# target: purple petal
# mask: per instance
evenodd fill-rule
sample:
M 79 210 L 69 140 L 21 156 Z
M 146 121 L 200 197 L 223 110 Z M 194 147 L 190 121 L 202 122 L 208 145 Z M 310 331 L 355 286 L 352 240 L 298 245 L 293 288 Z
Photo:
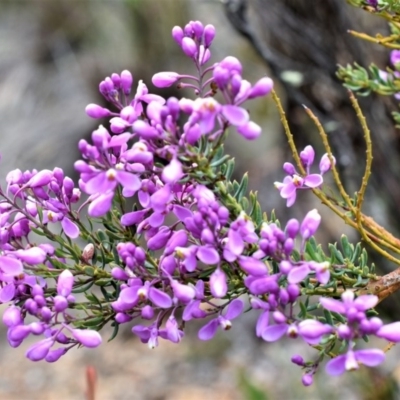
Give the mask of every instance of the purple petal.
M 137 325 L 132 328 L 132 332 L 138 336 L 143 343 L 147 343 L 150 338 L 150 329 L 147 327 L 141 325 Z
M 252 121 L 250 121 L 245 124 L 237 128 L 237 130 L 245 139 L 249 140 L 253 140 L 259 137 L 262 131 L 262 128 L 258 125 Z
M 295 203 L 296 197 L 296 191 L 294 191 L 292 195 L 293 196 L 288 197 L 287 200 L 286 206 L 289 207 L 290 207 Z
M 327 363 L 325 369 L 328 374 L 332 376 L 337 376 L 342 374 L 345 370 L 346 357 L 345 355 L 341 355 L 334 358 Z
M 218 268 L 211 274 L 209 284 L 211 293 L 214 297 L 219 298 L 223 298 L 226 294 L 228 290 L 227 278 L 225 273 L 219 268 Z
M 354 304 L 359 311 L 365 311 L 375 307 L 378 303 L 379 300 L 377 296 L 373 295 L 362 295 L 355 299 Z
M 229 123 L 235 126 L 241 126 L 247 123 L 249 119 L 249 115 L 247 111 L 244 109 L 240 107 L 232 105 L 227 105 L 223 106 L 222 111 L 223 116 L 227 119 Z
M 41 341 L 37 343 L 36 343 L 29 348 L 26 353 L 26 357 L 32 361 L 39 361 L 45 358 L 47 355 L 53 343 L 52 339 L 45 339 Z
M 116 182 L 117 181 L 108 179 L 107 174 L 105 171 L 99 173 L 85 183 L 85 192 L 88 194 L 95 194 L 99 193 L 101 194 L 113 189 L 116 187 Z
M 257 321 L 256 328 L 256 336 L 258 337 L 262 337 L 262 333 L 263 335 L 265 329 L 268 327 L 269 323 L 269 311 L 267 310 L 261 313 Z
M 215 335 L 217 331 L 218 325 L 218 321 L 217 319 L 213 319 L 210 321 L 204 326 L 200 329 L 198 333 L 198 337 L 199 339 L 204 341 L 212 339 Z
M 241 299 L 235 299 L 229 304 L 225 315 L 224 317 L 229 320 L 232 320 L 238 317 L 243 311 L 244 305 Z
M 193 216 L 193 214 L 191 210 L 185 207 L 180 206 L 178 205 L 174 205 L 173 210 L 173 212 L 180 221 L 184 222 L 186 218 L 189 218 Z
M 382 363 L 385 359 L 385 352 L 379 349 L 364 349 L 366 350 L 361 350 L 355 351 L 355 356 L 358 362 L 359 362 L 367 366 L 372 367 L 376 366 Z
M 329 270 L 325 270 L 321 272 L 317 272 L 316 277 L 319 283 L 320 283 L 323 285 L 327 284 L 329 282 L 330 276 L 330 272 Z
M 1 289 L 0 287 L 0 303 L 6 303 L 10 301 L 14 298 L 15 294 L 15 288 L 14 284 L 9 284 L 5 286 L 4 285 Z
M 310 271 L 309 267 L 307 264 L 302 266 L 293 268 L 290 271 L 288 275 L 288 282 L 292 284 L 295 284 L 300 282 L 304 280 L 308 275 Z
M 278 324 L 276 325 L 268 326 L 264 331 L 262 335 L 263 340 L 267 341 L 268 342 L 273 342 L 280 339 L 287 331 L 288 327 L 286 324 Z
M 72 272 L 66 269 L 59 275 L 57 282 L 57 291 L 58 295 L 66 297 L 70 295 L 73 287 L 74 282 L 74 278 Z
M 45 169 L 45 170 L 40 171 L 36 174 L 27 182 L 25 186 L 35 188 L 33 187 L 43 186 L 47 185 L 51 180 L 53 177 L 53 172 L 49 170 Z
M 145 210 L 135 211 L 124 214 L 121 218 L 121 224 L 124 226 L 129 226 L 137 224 L 141 222 L 144 218 L 146 214 L 149 210 L 147 209 Z
M 88 208 L 88 212 L 89 216 L 94 217 L 100 217 L 107 213 L 110 209 L 112 205 L 112 201 L 114 196 L 114 192 L 112 191 L 107 192 L 109 193 L 102 194 L 96 197 L 90 204 Z
M 236 256 L 237 256 L 241 255 L 244 249 L 244 243 L 242 238 L 240 234 L 236 231 L 232 229 L 229 229 L 228 236 L 228 241 L 226 247 L 227 245 L 228 250 Z
M 250 275 L 257 276 L 261 276 L 268 275 L 268 269 L 265 264 L 265 263 L 252 257 L 249 257 L 241 256 L 238 261 L 240 266 L 243 271 Z
M 313 188 L 319 187 L 323 183 L 323 179 L 321 175 L 317 174 L 310 174 L 304 178 L 304 185 L 308 187 Z
M 383 326 L 380 328 L 376 334 L 376 336 L 380 337 L 392 342 L 399 342 L 400 340 L 400 322 L 395 322 Z
M 200 247 L 199 247 L 196 254 L 199 260 L 206 264 L 210 265 L 217 264 L 220 260 L 219 254 L 215 248 L 206 246 L 202 246 Z
M 153 287 L 151 287 L 149 291 L 149 299 L 157 306 L 163 308 L 168 308 L 172 307 L 172 300 L 169 295 L 160 290 Z
M 163 213 L 159 213 L 155 212 L 148 218 L 148 222 L 150 226 L 156 228 L 160 227 L 163 223 L 165 218 L 165 216 Z
M 129 287 L 122 290 L 119 296 L 118 300 L 128 305 L 134 306 L 138 301 L 139 300 L 138 291 L 139 287 L 137 286 L 133 286 L 135 287 Z
M 346 313 L 346 308 L 344 304 L 340 301 L 333 299 L 328 298 L 324 298 L 320 297 L 320 303 L 325 309 L 342 314 Z
M 102 339 L 99 333 L 99 332 L 93 330 L 85 329 L 73 329 L 72 332 L 73 337 L 81 344 L 86 347 L 90 348 L 94 348 L 99 346 L 102 342 Z
M 42 249 L 39 247 L 32 247 L 32 248 L 24 250 L 20 250 L 16 251 L 16 253 L 18 257 L 21 261 L 25 262 L 31 265 L 39 264 L 45 261 L 46 257 L 46 252 Z
M 171 199 L 172 198 L 171 189 L 170 185 L 165 185 L 164 187 L 160 189 L 151 196 L 151 204 L 152 208 L 156 211 L 164 211 L 166 207 L 166 205 Z
M 294 182 L 289 182 L 283 186 L 280 192 L 281 195 L 284 199 L 291 198 L 296 191 L 297 187 L 292 183 Z
M 169 87 L 175 83 L 179 78 L 179 74 L 175 72 L 160 72 L 153 75 L 152 80 L 153 85 L 159 88 L 162 88 Z
M 316 320 L 304 320 L 299 323 L 298 328 L 300 335 L 302 336 L 306 339 L 315 339 L 319 338 L 324 335 L 329 333 L 332 332 L 332 327 L 328 325 L 322 323 Z
M 64 217 L 61 222 L 62 227 L 66 235 L 70 238 L 74 239 L 78 237 L 80 233 L 79 227 L 69 219 L 66 217 Z
M 165 167 L 164 168 L 162 174 L 162 180 L 166 183 L 174 183 L 181 179 L 183 175 L 182 166 L 182 164 L 175 158 L 171 160 L 170 164 Z
M 141 187 L 141 181 L 137 175 L 130 173 L 131 172 L 117 170 L 116 177 L 117 180 L 124 188 L 134 192 L 138 191 Z
M 23 271 L 23 266 L 20 260 L 13 258 L 5 256 L 0 256 L 0 270 L 5 273 L 7 274 L 14 275 L 18 275 L 22 273 Z

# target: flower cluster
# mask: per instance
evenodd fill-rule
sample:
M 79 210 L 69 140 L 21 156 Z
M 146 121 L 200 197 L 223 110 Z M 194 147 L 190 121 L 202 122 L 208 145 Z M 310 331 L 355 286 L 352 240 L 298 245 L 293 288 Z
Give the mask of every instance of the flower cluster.
M 309 313 L 318 307 L 309 304 L 310 295 L 318 295 L 318 290 L 336 297 L 341 292 L 335 292 L 339 266 L 330 258 L 312 248 L 312 240 L 322 220 L 317 210 L 309 211 L 301 222 L 291 218 L 283 229 L 275 218 L 263 216 L 255 194 L 244 197 L 246 180 L 230 182 L 234 162 L 223 153 L 222 146 L 231 125 L 246 139 L 252 140 L 260 135 L 261 129 L 242 106 L 245 101 L 268 95 L 274 85 L 267 76 L 252 84 L 243 78 L 241 62 L 230 56 L 208 67 L 215 28 L 193 20 L 183 28 L 174 27 L 173 37 L 185 54 L 192 59 L 198 72 L 197 77 L 164 71 L 154 75 L 153 84 L 161 88 L 173 85 L 194 90 L 197 99 L 163 98 L 150 92 L 141 80 L 133 96 L 133 75 L 126 70 L 106 78 L 99 85 L 100 94 L 110 103 L 110 109 L 92 103 L 86 107 L 87 116 L 97 119 L 109 118 L 109 126 L 100 125 L 91 135 L 91 141 L 81 140 L 78 147 L 83 159 L 74 162 L 79 176 L 78 188 L 60 169 L 26 172 L 15 170 L 7 175 L 7 189 L 0 192 L 0 302 L 10 304 L 3 316 L 11 346 L 18 347 L 30 334 L 44 337 L 28 349 L 26 355 L 30 360 L 54 362 L 76 345 L 95 347 L 101 343 L 100 329 L 110 322 L 116 336 L 120 324 L 131 324 L 133 333 L 151 348 L 156 347 L 160 338 L 177 344 L 183 339 L 185 323 L 195 319 L 204 321 L 197 335 L 200 340 L 211 340 L 219 328 L 227 331 L 247 307 L 260 313 L 255 329 L 257 336 L 270 343 L 284 337 L 301 338 L 308 344 L 326 346 L 318 360 L 310 364 L 296 356 L 293 361 L 307 369 L 302 382 L 309 385 L 321 359 L 331 351 L 336 340 L 347 341 L 347 352 L 332 359 L 327 365 L 327 372 L 333 375 L 358 366 L 357 361 L 373 366 L 384 359 L 379 350 L 353 350 L 356 339 L 370 334 L 394 341 L 400 341 L 399 324 L 385 325 L 376 318 L 367 319 L 366 312 L 377 304 L 376 296 L 361 296 L 354 300 L 352 291 L 343 293 L 342 301 L 321 297 L 320 304 L 326 311 L 341 315 L 341 325 L 328 318 L 322 319 Z M 313 148 L 308 146 L 299 154 L 305 176 L 298 173 L 293 164 L 285 163 L 284 169 L 288 176 L 276 185 L 289 206 L 294 203 L 297 189 L 321 187 L 323 180 L 322 175 L 331 169 L 332 156 L 322 155 L 319 175 L 310 172 L 315 156 Z M 81 251 L 78 238 L 88 243 Z M 80 218 L 86 207 L 89 219 Z M 84 300 L 78 299 L 75 293 L 84 293 Z M 363 270 L 354 268 L 355 274 L 363 275 Z M 302 295 L 309 296 L 304 303 Z

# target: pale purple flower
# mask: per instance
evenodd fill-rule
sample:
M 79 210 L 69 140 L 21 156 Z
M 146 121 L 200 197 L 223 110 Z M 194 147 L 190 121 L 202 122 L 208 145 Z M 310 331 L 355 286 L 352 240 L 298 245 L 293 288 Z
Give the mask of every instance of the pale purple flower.
M 367 349 L 365 350 L 355 350 L 357 351 L 350 350 L 344 354 L 336 357 L 329 361 L 326 365 L 325 369 L 328 374 L 334 376 L 341 375 L 343 372 L 355 370 L 359 368 L 359 363 L 363 364 L 367 366 L 372 367 L 376 366 L 383 362 L 385 358 L 385 354 L 382 350 L 378 349 Z
M 282 197 L 287 200 L 287 207 L 291 207 L 294 203 L 296 199 L 296 191 L 299 189 L 312 188 L 316 188 L 322 185 L 323 179 L 321 175 L 317 174 L 312 174 L 307 176 L 303 178 L 296 174 L 292 176 L 286 176 L 282 182 L 274 182 L 275 187 L 279 190 Z
M 319 167 L 321 174 L 322 175 L 331 170 L 332 166 L 330 159 L 327 153 L 325 153 L 321 158 L 320 162 Z M 332 161 L 333 159 L 334 164 L 336 164 L 336 160 L 335 157 L 332 156 Z
M 178 323 L 173 315 L 171 315 L 168 319 L 165 326 L 165 329 L 160 329 L 159 333 L 161 337 L 170 341 L 173 343 L 179 343 L 182 339 L 184 335 L 184 332 L 180 329 L 179 328 Z
M 212 339 L 215 335 L 219 326 L 224 330 L 229 330 L 231 327 L 231 321 L 239 316 L 243 311 L 244 306 L 243 302 L 239 299 L 235 299 L 229 304 L 225 316 L 221 315 L 211 320 L 204 326 L 199 330 L 198 335 L 199 339 L 204 341 Z
M 138 191 L 142 185 L 138 176 L 127 171 L 119 169 L 109 169 L 106 171 L 101 171 L 96 174 L 93 178 L 91 178 L 85 182 L 85 189 L 86 193 L 91 194 L 102 194 L 108 191 L 114 190 L 119 183 L 125 188 L 134 192 Z
M 354 293 L 350 290 L 347 290 L 341 295 L 342 301 L 337 300 L 329 298 L 320 297 L 320 303 L 325 309 L 345 315 L 349 318 L 356 318 L 357 320 L 361 320 L 365 318 L 365 311 L 366 311 L 374 307 L 378 304 L 378 297 L 374 295 L 361 295 L 355 299 Z

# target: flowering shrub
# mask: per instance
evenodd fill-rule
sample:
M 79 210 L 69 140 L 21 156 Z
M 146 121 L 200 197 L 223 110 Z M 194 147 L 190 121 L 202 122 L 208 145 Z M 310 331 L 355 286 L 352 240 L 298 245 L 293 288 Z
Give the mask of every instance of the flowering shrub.
M 386 353 L 380 349 L 362 349 L 357 343 L 372 335 L 393 342 L 400 342 L 400 321 L 385 325 L 373 308 L 393 290 L 394 280 L 389 276 L 377 277 L 360 243 L 353 245 L 343 235 L 341 250 L 334 244 L 329 245 L 330 254 L 326 254 L 313 238 L 322 220 L 316 209 L 308 212 L 301 221 L 292 219 L 281 225 L 272 212 L 269 217 L 262 211 L 255 192 L 247 194 L 247 174 L 238 182 L 232 179 L 235 161 L 222 149 L 230 127 L 249 141 L 261 135 L 261 127 L 252 121 L 243 103 L 272 94 L 284 121 L 284 114 L 270 78 L 264 77 L 253 84 L 244 79 L 241 62 L 231 55 L 209 66 L 215 27 L 193 20 L 183 28 L 173 27 L 172 36 L 187 57 L 193 61 L 197 74 L 192 76 L 169 71 L 155 74 L 152 83 L 160 89 L 174 85 L 194 91 L 195 99 L 164 98 L 151 93 L 141 80 L 133 92 L 134 78 L 128 70 L 113 74 L 100 82 L 99 91 L 110 104 L 108 109 L 92 103 L 86 107 L 87 116 L 97 119 L 109 118 L 109 127 L 100 126 L 92 134 L 90 143 L 85 140 L 78 142 L 82 159 L 74 162 L 80 178 L 77 186 L 59 167 L 52 170 L 12 171 L 6 176 L 7 187 L 0 190 L 0 302 L 10 304 L 3 316 L 10 346 L 17 347 L 31 334 L 39 338 L 25 353 L 30 360 L 54 362 L 75 346 L 96 347 L 102 343 L 101 330 L 107 323 L 114 327 L 113 339 L 121 324 L 130 324 L 133 333 L 151 348 L 157 347 L 160 338 L 178 344 L 183 338 L 186 324 L 195 319 L 203 321 L 197 338 L 210 341 L 219 330 L 228 330 L 243 312 L 254 310 L 258 315 L 254 333 L 265 342 L 274 342 L 283 337 L 299 338 L 318 351 L 310 362 L 295 354 L 291 361 L 304 369 L 303 384 L 309 386 L 321 362 L 327 357 L 326 372 L 332 375 L 359 368 L 359 363 L 373 367 L 383 362 Z M 298 154 L 286 124 L 286 131 L 296 164 L 284 163 L 285 178 L 275 184 L 289 207 L 295 203 L 298 188 L 312 190 L 316 195 L 348 223 L 358 229 L 368 244 L 379 226 L 361 214 L 361 207 L 369 173 L 368 167 L 356 198 L 351 198 L 340 185 L 333 156 L 322 127 L 310 110 L 306 110 L 319 128 L 326 150 L 319 163 L 319 173 L 311 172 L 316 153 L 310 145 Z M 335 200 L 327 194 L 322 176 L 332 170 L 343 200 Z M 391 241 L 380 226 L 379 246 Z M 355 109 L 359 112 L 357 101 L 353 98 Z

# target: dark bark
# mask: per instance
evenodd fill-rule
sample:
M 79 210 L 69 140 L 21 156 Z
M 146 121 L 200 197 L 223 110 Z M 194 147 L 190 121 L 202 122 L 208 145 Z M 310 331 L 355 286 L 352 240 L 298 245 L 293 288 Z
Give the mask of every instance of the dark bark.
M 384 69 L 389 56 L 389 51 L 383 51 L 348 34 L 347 29 L 362 30 L 366 28 L 371 29 L 371 20 L 367 19 L 368 27 L 363 20 L 365 13 L 361 10 L 353 9 L 342 0 L 308 1 L 310 0 L 227 0 L 225 3 L 226 13 L 231 24 L 247 39 L 262 58 L 284 91 L 288 120 L 299 148 L 309 143 L 322 150 L 319 138 L 302 109 L 302 103 L 312 109 L 329 132 L 329 137 L 346 188 L 350 194 L 359 188 L 365 162 L 365 147 L 361 128 L 351 104 L 346 90 L 336 76 L 337 64 L 357 63 L 367 67 L 372 60 Z M 367 200 L 365 210 L 391 231 L 398 234 L 400 230 L 399 218 L 396 218 L 400 201 L 400 188 L 398 176 L 400 169 L 400 148 L 399 137 L 394 127 L 390 112 L 396 109 L 392 99 L 375 96 L 359 99 L 371 131 L 373 146 L 373 173 L 367 193 Z M 285 71 L 295 71 L 303 76 L 302 83 L 296 86 L 284 79 Z M 387 271 L 394 267 L 380 260 L 379 264 Z M 378 26 L 380 30 L 387 29 L 384 24 Z M 380 22 L 376 19 L 372 19 L 372 23 Z

